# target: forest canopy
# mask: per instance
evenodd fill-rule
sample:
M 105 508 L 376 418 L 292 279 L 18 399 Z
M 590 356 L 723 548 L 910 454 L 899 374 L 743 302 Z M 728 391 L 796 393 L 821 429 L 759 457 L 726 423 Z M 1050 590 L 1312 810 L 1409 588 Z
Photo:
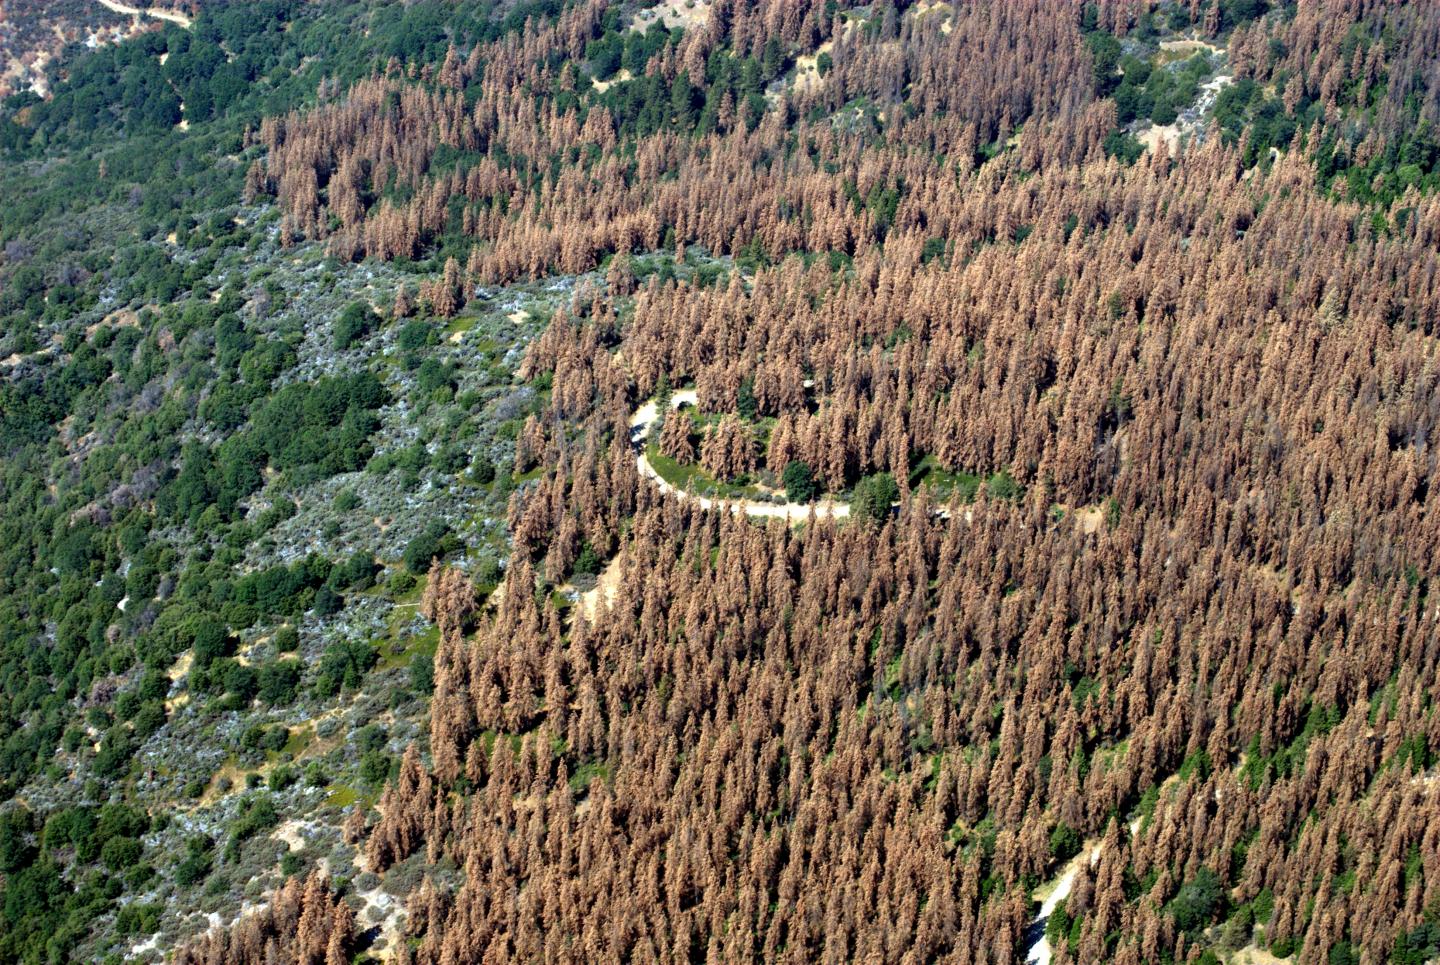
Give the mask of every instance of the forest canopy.
M 121 958 L 131 936 L 187 933 L 174 962 L 807 961 L 1013 963 L 1044 951 L 1056 962 L 1423 962 L 1440 947 L 1440 836 L 1432 806 L 1440 744 L 1435 500 L 1440 183 L 1440 11 L 1430 5 L 1317 0 L 979 0 L 970 4 L 769 0 L 314 3 L 205 4 L 192 19 L 73 56 L 47 96 L 14 94 L 0 111 L 5 184 L 27 188 L 0 218 L 0 499 L 0 890 L 0 958 L 61 962 L 77 940 Z M 181 802 L 208 830 L 169 838 L 140 752 L 194 721 L 222 763 Z M 335 836 L 335 848 L 266 854 L 268 901 L 199 935 L 193 911 L 303 825 Z M 360 717 L 343 741 L 318 723 Z

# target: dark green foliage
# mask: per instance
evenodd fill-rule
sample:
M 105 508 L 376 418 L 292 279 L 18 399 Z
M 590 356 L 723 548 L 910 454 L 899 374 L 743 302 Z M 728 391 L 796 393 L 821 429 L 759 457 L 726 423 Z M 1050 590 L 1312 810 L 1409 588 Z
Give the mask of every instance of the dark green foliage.
M 482 455 L 476 457 L 471 468 L 471 475 L 474 482 L 482 486 L 491 484 L 496 479 L 496 472 L 493 462 L 488 458 Z
M 156 903 L 135 903 L 122 907 L 117 915 L 117 929 L 120 934 L 131 936 L 148 934 L 158 931 L 162 906 Z
M 1396 937 L 1390 960 L 1394 965 L 1424 965 L 1440 954 L 1440 921 L 1428 919 L 1416 927 Z
M 0 960 L 25 963 L 29 965 L 65 961 L 71 948 L 85 932 L 90 918 L 108 906 L 109 898 L 100 888 L 88 883 L 79 894 L 62 878 L 60 868 L 47 857 L 43 857 L 5 881 L 0 915 L 6 926 L 0 930 Z
M 1297 940 L 1293 937 L 1277 939 L 1271 943 L 1270 948 L 1271 952 L 1277 957 L 1282 958 L 1288 958 L 1294 954 L 1298 945 Z
M 1051 856 L 1057 861 L 1063 863 L 1078 854 L 1082 846 L 1082 838 L 1078 831 L 1063 822 L 1059 822 L 1050 834 L 1049 842 Z
M 432 467 L 438 472 L 445 475 L 454 475 L 463 470 L 470 463 L 470 457 L 462 445 L 455 444 L 444 446 L 437 450 L 431 462 Z
M 618 33 L 608 32 L 600 38 L 588 41 L 585 53 L 592 73 L 597 79 L 606 80 L 613 76 L 621 67 L 624 50 L 624 41 Z
M 252 750 L 260 750 L 265 742 L 268 729 L 262 724 L 252 724 L 243 731 L 239 740 L 242 747 Z
M 854 487 L 851 503 L 851 516 L 859 521 L 882 522 L 890 517 L 892 504 L 899 498 L 898 487 L 893 477 L 888 473 L 879 473 L 860 480 Z
M 1092 60 L 1092 79 L 1097 96 L 1106 97 L 1114 90 L 1120 79 L 1115 73 L 1121 59 L 1121 46 L 1118 39 L 1105 31 L 1093 30 L 1086 34 L 1085 41 Z
M 1215 873 L 1208 868 L 1202 867 L 1192 879 L 1183 884 L 1168 904 L 1167 909 L 1179 931 L 1187 933 L 1194 933 L 1210 924 L 1224 908 L 1225 902 L 1224 889 Z
M 243 798 L 236 818 L 232 820 L 229 827 L 232 845 L 243 841 L 275 826 L 278 821 L 278 816 L 271 798 L 264 794 L 255 794 Z
M 1019 484 L 1015 482 L 1007 470 L 1003 469 L 989 477 L 986 481 L 986 490 L 990 497 L 1007 500 L 1015 500 L 1020 494 L 1021 490 Z
M 388 393 L 373 374 L 364 372 L 353 376 L 323 377 L 310 384 L 298 383 L 284 387 L 268 399 L 252 420 L 253 443 L 275 469 L 282 470 L 317 464 L 325 474 L 358 470 L 372 453 L 367 439 L 378 425 L 373 412 L 390 399 Z
M 1212 768 L 1212 762 L 1208 753 L 1202 747 L 1186 757 L 1182 763 L 1177 773 L 1180 780 L 1185 781 L 1194 778 L 1198 778 L 1203 781 L 1210 775 Z
M 1413 118 L 1414 123 L 1402 131 L 1364 165 L 1351 164 L 1350 151 L 1333 137 L 1327 137 L 1315 150 L 1317 171 L 1322 181 L 1337 189 L 1342 187 L 1347 197 L 1381 207 L 1390 207 L 1407 189 L 1414 187 L 1427 194 L 1440 188 L 1440 145 L 1430 121 Z M 1398 223 L 1405 216 L 1403 209 L 1395 214 Z
M 1348 940 L 1341 940 L 1332 946 L 1327 956 L 1327 965 L 1360 965 L 1361 960 L 1359 954 Z
M 351 376 L 321 378 L 312 383 L 295 383 L 284 387 L 256 406 L 247 427 L 212 448 L 196 442 L 186 445 L 176 478 L 160 493 L 156 503 L 162 515 L 195 523 L 207 508 L 215 505 L 222 520 L 234 517 L 239 501 L 257 491 L 264 482 L 262 471 L 266 466 L 276 470 L 326 475 L 361 468 L 373 450 L 367 441 L 379 423 L 374 413 L 390 397 L 374 375 L 364 372 Z
M 154 734 L 163 727 L 167 719 L 167 715 L 163 703 L 159 701 L 150 701 L 141 707 L 132 720 L 132 726 L 137 739 L 143 741 Z
M 1267 163 L 1271 148 L 1286 149 L 1300 126 L 1300 119 L 1287 114 L 1279 97 L 1269 97 L 1261 87 L 1249 78 L 1242 78 L 1220 92 L 1216 100 L 1213 117 L 1228 143 L 1239 143 L 1243 139 L 1245 146 L 1245 164 Z
M 0 872 L 11 874 L 30 863 L 34 856 L 35 850 L 30 840 L 34 827 L 34 819 L 32 814 L 27 808 L 17 807 L 0 814 Z
M 588 543 L 583 545 L 572 567 L 572 574 L 577 575 L 595 575 L 600 571 L 601 561 L 593 549 Z
M 392 759 L 382 751 L 374 750 L 366 753 L 361 757 L 360 774 L 361 780 L 366 784 L 372 787 L 379 787 L 384 784 L 390 775 Z
M 453 390 L 458 380 L 458 368 L 452 364 L 444 364 L 433 358 L 426 358 L 416 370 L 416 382 L 421 393 L 426 396 L 432 396 L 441 388 Z
M 316 593 L 314 599 L 314 611 L 319 616 L 329 616 L 339 612 L 343 608 L 344 602 L 343 597 L 335 592 L 327 583 L 321 586 Z
M 802 461 L 794 460 L 785 465 L 782 475 L 782 482 L 789 500 L 798 503 L 804 503 L 814 499 L 817 493 L 817 488 L 811 467 Z
M 696 115 L 696 105 L 698 93 L 691 83 L 688 72 L 682 71 L 675 78 L 670 87 L 670 105 L 671 121 L 678 129 L 688 130 L 693 126 Z
M 1339 723 L 1342 713 L 1339 707 L 1326 707 L 1312 704 L 1308 707 L 1303 727 L 1285 744 L 1267 755 L 1262 752 L 1258 735 L 1248 744 L 1245 762 L 1239 773 L 1253 788 L 1258 788 L 1268 778 L 1291 776 L 1302 766 L 1311 740 L 1318 735 L 1327 733 Z
M 1045 923 L 1045 935 L 1052 949 L 1067 945 L 1072 954 L 1078 949 L 1080 933 L 1083 917 L 1078 914 L 1072 917 L 1068 911 L 1067 902 L 1062 900 L 1057 905 Z
M 299 647 L 299 632 L 293 625 L 286 625 L 279 628 L 274 634 L 273 645 L 277 651 L 283 653 L 296 651 Z
M 346 561 L 331 569 L 327 581 L 327 585 L 337 589 L 366 589 L 374 585 L 374 576 L 380 569 L 380 564 L 375 562 L 373 553 L 356 552 L 346 557 Z
M 1274 902 L 1273 892 L 1268 887 L 1260 891 L 1251 903 L 1254 913 L 1254 918 L 1257 924 L 1267 924 L 1273 912 Z
M 301 663 L 297 660 L 280 660 L 261 666 L 259 670 L 257 694 L 262 701 L 271 706 L 287 705 L 293 702 L 297 695 L 301 678 Z
M 106 841 L 101 851 L 101 859 L 108 869 L 114 872 L 119 872 L 128 868 L 138 861 L 143 849 L 141 843 L 137 839 L 128 837 L 115 837 Z
M 1221 17 L 1220 26 L 1222 30 L 1226 30 L 1243 25 L 1265 14 L 1270 8 L 1270 0 L 1223 0 L 1220 4 Z
M 333 696 L 343 687 L 352 689 L 359 686 L 364 674 L 378 661 L 378 653 L 372 645 L 358 641 L 337 641 L 326 648 L 320 660 L 314 686 L 315 693 L 322 698 Z
M 754 376 L 747 376 L 740 384 L 737 395 L 737 410 L 741 417 L 752 422 L 758 415 L 758 402 L 754 390 Z
M 409 322 L 401 329 L 396 342 L 403 351 L 412 352 L 434 343 L 437 339 L 434 326 L 426 322 L 417 320 Z
M 1144 146 L 1134 137 L 1117 128 L 1109 133 L 1104 140 L 1102 147 L 1107 157 L 1113 157 L 1125 164 L 1133 164 L 1144 154 Z
M 423 531 L 408 543 L 402 555 L 402 561 L 410 572 L 418 575 L 427 572 L 431 562 L 458 548 L 458 541 L 443 523 L 436 521 L 427 525 Z
M 374 331 L 380 322 L 379 318 L 367 304 L 354 302 L 347 306 L 336 321 L 334 336 L 335 347 L 342 350 L 350 348 Z
M 122 727 L 113 727 L 105 733 L 92 762 L 93 771 L 102 778 L 115 778 L 128 771 L 133 763 L 134 754 L 138 749 L 138 742 L 129 729 Z
M 236 699 L 237 704 L 242 707 L 248 705 L 257 693 L 259 684 L 257 671 L 252 667 L 236 663 L 226 668 L 222 677 L 224 690 Z
M 354 737 L 355 747 L 363 753 L 378 751 L 384 748 L 388 740 L 388 736 L 384 727 L 376 724 L 371 724 L 361 728 L 356 732 Z
M 1195 103 L 1199 97 L 1201 80 L 1212 70 L 1209 58 L 1202 52 L 1173 67 L 1152 68 L 1149 63 L 1132 56 L 1123 57 L 1120 62 L 1124 73 L 1113 93 L 1119 123 L 1122 127 L 1139 118 L 1148 118 L 1161 125 L 1173 123 L 1181 110 Z
M 277 566 L 245 575 L 234 583 L 229 603 L 253 607 L 258 613 L 288 616 L 297 616 L 313 605 L 317 590 L 324 586 L 330 578 L 332 563 L 317 555 L 312 555 L 289 566 Z
M 422 655 L 416 655 L 410 662 L 408 671 L 411 689 L 422 695 L 430 695 L 434 689 L 434 666 L 433 659 Z

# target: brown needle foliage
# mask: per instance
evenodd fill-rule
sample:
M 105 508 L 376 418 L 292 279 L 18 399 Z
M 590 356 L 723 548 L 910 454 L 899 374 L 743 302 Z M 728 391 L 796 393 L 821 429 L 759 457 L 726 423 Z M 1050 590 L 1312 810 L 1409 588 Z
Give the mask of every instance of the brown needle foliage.
M 1038 0 L 954 4 L 948 33 L 891 7 L 866 31 L 827 21 L 820 4 L 726 0 L 654 68 L 669 81 L 721 49 L 762 50 L 769 35 L 809 50 L 828 40 L 835 67 L 815 84 L 781 93 L 761 117 L 724 104 L 712 131 L 631 136 L 603 104 L 557 107 L 551 53 L 583 51 L 604 13 L 598 1 L 474 51 L 452 53 L 431 83 L 395 66 L 314 110 L 265 122 L 268 162 L 246 185 L 277 192 L 290 233 L 321 237 L 341 256 L 412 257 L 445 232 L 457 197 L 473 250 L 422 295 L 438 313 L 457 310 L 466 284 L 606 267 L 606 292 L 586 292 L 531 345 L 521 375 L 553 374 L 549 404 L 520 430 L 516 468 L 552 467 L 510 504 L 514 553 L 499 604 L 480 614 L 458 573 L 432 571 L 424 611 L 441 626 L 428 755 L 410 751 L 365 846 L 378 869 L 421 851 L 462 870 L 453 894 L 425 881 L 411 896 L 403 961 L 884 961 L 1011 962 L 1020 954 L 1034 885 L 1057 872 L 1070 836 L 1101 845 L 1068 901 L 1079 944 L 1060 961 L 1191 960 L 1220 933 L 1184 924 L 1174 900 L 1205 869 L 1233 907 L 1272 908 L 1263 936 L 1317 962 L 1343 939 L 1377 962 L 1440 901 L 1440 824 L 1433 820 L 1440 633 L 1432 590 L 1440 535 L 1433 494 L 1439 413 L 1440 205 L 1411 191 L 1387 215 L 1325 193 L 1300 145 L 1258 168 L 1220 139 L 1125 166 L 1103 154 L 1115 106 L 1095 99 L 1075 9 Z M 1424 67 L 1440 18 L 1427 6 L 1315 0 L 1232 35 L 1233 69 L 1339 118 L 1361 85 L 1404 72 L 1354 130 L 1357 163 L 1387 149 L 1409 94 L 1435 115 Z M 663 382 L 693 381 L 708 430 L 697 456 L 725 479 L 801 459 L 834 492 L 882 470 L 901 481 L 902 510 L 882 526 L 756 524 L 661 494 L 637 473 L 627 418 Z M 638 276 L 628 254 L 653 250 L 666 238 L 752 263 L 717 283 Z M 595 618 L 557 608 L 548 590 L 587 545 L 622 569 Z M 950 474 L 1006 474 L 969 507 L 909 478 L 922 458 Z M 689 414 L 666 414 L 660 450 L 681 462 L 696 459 Z M 1397 38 L 1348 61 L 1336 52 L 1357 24 Z M 1100 22 L 1123 33 L 1149 4 L 1104 3 Z M 468 164 L 430 171 L 440 146 L 467 153 Z M 768 436 L 736 415 L 744 386 Z M 860 97 L 887 106 L 884 123 L 849 109 Z M 216 942 L 271 940 L 258 923 Z M 552 167 L 549 159 L 574 150 L 589 160 Z

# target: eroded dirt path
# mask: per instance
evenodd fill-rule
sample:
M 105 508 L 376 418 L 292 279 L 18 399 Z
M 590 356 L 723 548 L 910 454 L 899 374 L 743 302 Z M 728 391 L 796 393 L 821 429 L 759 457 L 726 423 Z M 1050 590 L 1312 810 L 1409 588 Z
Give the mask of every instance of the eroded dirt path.
M 173 23 L 184 28 L 189 28 L 193 22 L 189 17 L 174 10 L 157 7 L 139 8 L 130 6 L 116 0 L 96 0 L 100 5 L 116 13 L 136 17 L 147 17 Z
M 580 595 L 579 606 L 586 619 L 593 622 L 598 612 L 613 600 L 619 588 L 622 568 L 623 553 L 609 560 L 598 575 L 594 587 Z
M 1050 965 L 1052 952 L 1045 930 L 1049 918 L 1062 901 L 1069 897 L 1083 862 L 1092 868 L 1097 863 L 1101 852 L 1101 843 L 1086 845 L 1065 867 L 1059 877 L 1050 884 L 1035 893 L 1035 897 L 1041 900 L 1040 910 L 1025 932 L 1023 942 L 1026 948 L 1025 962 L 1029 965 Z

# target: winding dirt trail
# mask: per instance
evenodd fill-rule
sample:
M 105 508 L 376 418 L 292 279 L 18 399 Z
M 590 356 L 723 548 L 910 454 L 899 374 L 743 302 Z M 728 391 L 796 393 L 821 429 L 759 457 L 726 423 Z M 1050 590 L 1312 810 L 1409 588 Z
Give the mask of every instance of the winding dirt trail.
M 809 503 L 778 503 L 749 499 L 701 496 L 681 489 L 663 478 L 650 462 L 646 449 L 646 437 L 659 415 L 658 403 L 653 397 L 640 406 L 632 415 L 630 421 L 630 440 L 636 451 L 636 465 L 641 476 L 652 481 L 661 491 L 678 499 L 695 502 L 703 509 L 717 508 L 735 514 L 767 518 L 781 518 L 793 523 L 806 521 L 810 516 L 843 519 L 850 515 L 850 506 L 848 502 L 828 498 Z M 669 402 L 671 408 L 697 404 L 697 393 L 693 388 L 674 391 Z M 943 519 L 952 518 L 950 507 L 940 506 L 931 510 L 934 515 Z M 968 523 L 973 521 L 973 509 L 967 508 L 958 516 Z M 895 502 L 891 507 L 899 507 L 901 503 Z
M 810 503 L 789 503 L 779 504 L 757 500 L 700 496 L 680 489 L 664 479 L 651 464 L 645 449 L 645 439 L 652 425 L 659 416 L 658 403 L 652 398 L 637 409 L 630 419 L 631 442 L 637 447 L 636 465 L 641 475 L 652 481 L 664 492 L 682 500 L 694 501 L 703 509 L 717 508 L 733 513 L 742 513 L 752 516 L 784 519 L 793 523 L 807 520 L 812 512 L 818 517 L 844 518 L 849 515 L 849 503 L 828 499 Z M 698 399 L 694 389 L 674 391 L 670 400 L 670 408 L 677 408 L 685 404 L 694 405 Z
M 138 8 L 126 5 L 118 0 L 96 0 L 99 4 L 113 12 L 138 18 L 147 17 L 173 23 L 184 28 L 189 28 L 193 21 L 187 16 L 176 11 L 159 7 Z

